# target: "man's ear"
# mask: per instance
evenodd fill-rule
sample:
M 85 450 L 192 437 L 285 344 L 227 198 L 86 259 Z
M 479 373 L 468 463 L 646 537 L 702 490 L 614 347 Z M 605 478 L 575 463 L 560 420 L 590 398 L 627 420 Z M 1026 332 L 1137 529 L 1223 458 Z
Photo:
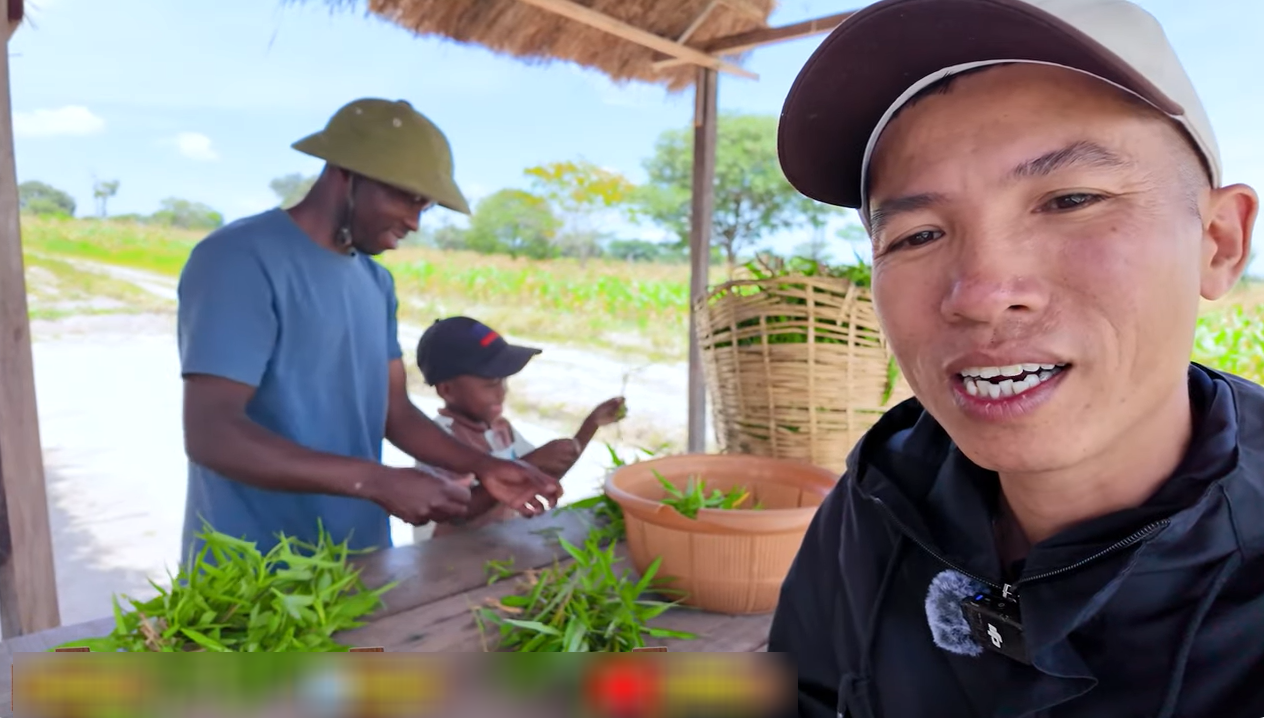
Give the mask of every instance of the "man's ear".
M 1250 263 L 1252 234 L 1259 207 L 1259 198 L 1255 190 L 1245 184 L 1236 184 L 1211 191 L 1204 216 L 1201 289 L 1202 297 L 1210 301 L 1220 299 L 1236 284 Z

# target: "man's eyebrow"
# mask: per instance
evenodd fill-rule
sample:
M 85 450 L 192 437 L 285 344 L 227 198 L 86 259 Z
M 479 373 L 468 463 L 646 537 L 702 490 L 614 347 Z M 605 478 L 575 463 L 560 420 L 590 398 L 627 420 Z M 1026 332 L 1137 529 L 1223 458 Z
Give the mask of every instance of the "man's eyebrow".
M 1076 165 L 1103 168 L 1118 168 L 1131 166 L 1132 162 L 1126 158 L 1096 143 L 1089 141 L 1077 141 L 1060 149 L 1052 151 L 1031 160 L 1026 161 L 1016 166 L 1010 173 L 1010 179 L 1021 179 L 1047 176 L 1059 170 Z
M 924 193 L 920 194 L 909 195 L 882 201 L 878 206 L 871 208 L 869 215 L 871 234 L 878 235 L 887 223 L 898 215 L 921 210 L 940 202 L 944 199 L 943 195 L 936 193 Z
M 1094 142 L 1081 140 L 1017 165 L 1008 175 L 1011 180 L 1047 176 L 1059 170 L 1078 165 L 1103 168 L 1117 168 L 1133 166 L 1129 159 Z M 899 215 L 924 209 L 944 200 L 944 195 L 936 193 L 923 193 L 885 200 L 870 210 L 870 225 L 872 234 L 877 235 L 891 219 Z

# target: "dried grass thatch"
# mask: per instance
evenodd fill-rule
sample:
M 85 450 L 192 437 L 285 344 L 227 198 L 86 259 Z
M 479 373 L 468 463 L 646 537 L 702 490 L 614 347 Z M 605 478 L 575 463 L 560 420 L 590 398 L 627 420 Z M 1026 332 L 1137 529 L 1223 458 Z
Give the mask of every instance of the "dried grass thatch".
M 657 52 L 611 34 L 515 0 L 368 0 L 368 11 L 421 35 L 442 37 L 465 43 L 477 44 L 534 64 L 564 59 L 602 72 L 618 83 L 634 80 L 666 85 L 673 92 L 691 86 L 697 74 L 693 65 L 683 65 L 656 71 L 652 64 L 662 57 Z M 576 0 L 579 4 L 656 35 L 675 41 L 712 4 L 710 0 Z M 765 27 L 776 0 L 729 0 L 716 4 L 684 44 L 700 48 L 718 38 Z M 336 8 L 362 5 L 355 0 L 323 0 Z M 725 58 L 732 62 L 741 58 Z

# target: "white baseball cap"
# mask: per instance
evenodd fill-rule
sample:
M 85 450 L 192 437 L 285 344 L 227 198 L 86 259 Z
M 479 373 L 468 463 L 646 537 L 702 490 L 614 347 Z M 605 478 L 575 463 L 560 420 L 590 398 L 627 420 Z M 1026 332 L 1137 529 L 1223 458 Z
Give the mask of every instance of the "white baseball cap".
M 1128 0 L 882 0 L 855 13 L 834 30 L 813 54 L 795 79 L 783 108 L 778 134 L 779 158 L 786 177 L 802 194 L 825 203 L 860 209 L 864 220 L 869 160 L 880 135 L 896 112 L 925 87 L 950 75 L 987 65 L 1021 63 L 1052 65 L 1087 74 L 1138 97 L 1172 119 L 1186 131 L 1205 159 L 1213 186 L 1221 185 L 1221 162 L 1212 126 L 1193 86 L 1157 19 Z

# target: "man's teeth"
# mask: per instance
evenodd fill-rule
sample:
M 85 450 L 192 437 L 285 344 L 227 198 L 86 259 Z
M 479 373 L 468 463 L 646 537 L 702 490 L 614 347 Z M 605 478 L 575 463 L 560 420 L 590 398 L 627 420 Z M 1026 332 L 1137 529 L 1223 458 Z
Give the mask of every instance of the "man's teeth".
M 1063 369 L 1064 365 L 1025 363 L 1005 366 L 969 368 L 960 372 L 965 389 L 971 396 L 996 399 L 1018 395 L 1032 389 L 1051 378 Z M 1000 381 L 990 381 L 997 377 L 1003 377 Z

